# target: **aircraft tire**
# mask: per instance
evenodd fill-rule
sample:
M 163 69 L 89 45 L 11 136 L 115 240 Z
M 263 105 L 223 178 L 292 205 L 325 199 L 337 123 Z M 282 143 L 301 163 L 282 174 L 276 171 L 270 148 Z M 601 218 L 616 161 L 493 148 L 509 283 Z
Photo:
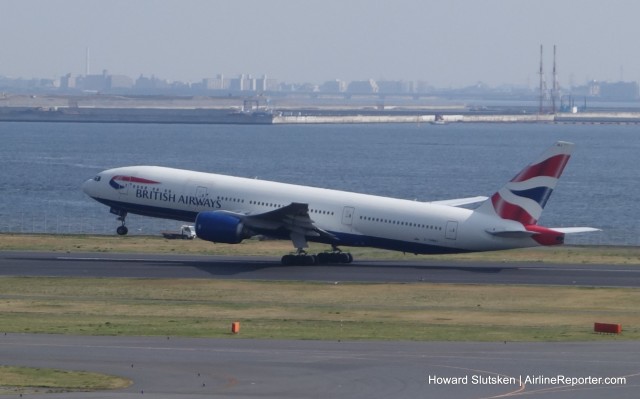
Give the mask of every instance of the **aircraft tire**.
M 116 230 L 116 233 L 121 236 L 127 235 L 128 231 L 128 229 L 126 226 L 122 225 L 123 226 L 119 226 Z
M 326 264 L 331 263 L 331 254 L 324 252 L 320 253 L 318 253 L 316 257 L 319 264 Z
M 318 264 L 318 258 L 314 255 L 284 255 L 281 259 L 281 264 L 285 266 L 297 265 L 304 266 L 308 266 Z
M 281 264 L 285 266 L 289 266 L 294 264 L 293 255 L 284 255 L 281 259 Z
M 350 253 L 346 252 L 323 252 L 316 255 L 317 260 L 316 264 L 329 264 L 352 263 L 354 257 Z

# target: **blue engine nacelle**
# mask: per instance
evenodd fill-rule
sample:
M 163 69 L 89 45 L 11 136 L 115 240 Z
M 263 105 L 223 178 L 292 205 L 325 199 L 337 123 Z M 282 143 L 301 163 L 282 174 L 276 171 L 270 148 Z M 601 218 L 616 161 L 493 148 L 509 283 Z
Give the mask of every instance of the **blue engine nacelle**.
M 245 232 L 244 226 L 241 220 L 234 216 L 220 211 L 208 211 L 197 214 L 195 224 L 197 238 L 217 243 L 224 243 L 235 244 L 239 243 L 245 238 L 249 237 Z

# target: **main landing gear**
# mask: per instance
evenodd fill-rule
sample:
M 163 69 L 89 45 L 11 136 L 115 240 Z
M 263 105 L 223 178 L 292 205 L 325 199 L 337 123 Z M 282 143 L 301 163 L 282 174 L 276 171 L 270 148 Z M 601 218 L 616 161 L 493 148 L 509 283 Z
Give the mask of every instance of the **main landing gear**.
M 286 266 L 293 265 L 305 265 L 328 264 L 347 264 L 353 262 L 353 256 L 347 252 L 343 252 L 333 245 L 332 251 L 315 254 L 308 254 L 302 249 L 298 249 L 295 254 L 284 255 L 281 260 L 281 264 Z
M 314 265 L 318 263 L 317 256 L 312 254 L 312 255 L 307 254 L 304 250 L 299 250 L 294 254 L 284 255 L 281 260 L 281 264 L 286 266 L 295 265 Z

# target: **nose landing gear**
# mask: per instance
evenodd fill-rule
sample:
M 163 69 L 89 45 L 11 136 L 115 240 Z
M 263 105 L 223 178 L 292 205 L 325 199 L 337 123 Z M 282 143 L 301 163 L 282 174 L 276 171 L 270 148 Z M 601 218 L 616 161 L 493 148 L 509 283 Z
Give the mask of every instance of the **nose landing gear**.
M 121 222 L 121 226 L 117 226 L 116 233 L 121 236 L 127 235 L 128 231 L 128 229 L 125 224 L 125 220 L 128 212 L 119 210 L 115 211 L 112 208 L 111 212 L 117 214 L 118 216 L 117 220 Z
M 128 228 L 124 225 L 124 221 L 123 220 L 123 225 L 117 227 L 116 232 L 118 235 L 122 236 L 127 235 L 128 231 Z

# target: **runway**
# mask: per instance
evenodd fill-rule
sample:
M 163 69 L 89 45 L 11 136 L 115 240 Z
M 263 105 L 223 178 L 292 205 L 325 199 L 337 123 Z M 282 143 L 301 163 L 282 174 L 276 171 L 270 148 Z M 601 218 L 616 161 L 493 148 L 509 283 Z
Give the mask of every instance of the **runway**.
M 195 339 L 115 337 L 89 337 L 9 334 L 0 338 L 0 358 L 4 364 L 97 371 L 129 378 L 136 382 L 126 389 L 108 392 L 47 394 L 46 398 L 137 398 L 149 396 L 162 399 L 223 397 L 228 398 L 432 398 L 505 398 L 509 397 L 544 398 L 636 398 L 640 380 L 640 342 L 588 343 L 429 343 L 283 341 L 228 339 Z M 543 381 L 540 376 L 548 378 L 569 377 L 574 380 Z M 456 379 L 460 384 L 447 383 Z
M 634 266 L 532 263 L 480 263 L 436 261 L 418 257 L 415 261 L 359 261 L 346 265 L 282 266 L 276 258 L 253 257 L 197 256 L 135 254 L 75 253 L 69 254 L 37 252 L 8 252 L 0 252 L 0 276 L 67 276 L 149 278 L 199 278 L 265 280 L 335 281 L 356 282 L 393 282 L 397 283 L 418 282 L 475 284 L 514 284 L 627 287 L 640 287 L 640 268 Z
M 425 397 L 482 399 L 519 397 L 534 398 L 587 399 L 604 397 L 636 398 L 640 382 L 640 342 L 616 342 L 614 337 L 588 343 L 361 342 L 248 340 L 239 338 L 219 339 L 195 339 L 168 337 L 97 337 L 26 334 L 2 334 L 0 329 L 0 364 L 93 371 L 130 378 L 135 384 L 123 390 L 86 393 L 50 393 L 46 398 L 138 398 L 145 395 L 163 399 L 190 398 L 414 398 Z M 511 263 L 479 264 L 425 260 L 407 261 L 362 261 L 347 265 L 321 266 L 282 266 L 273 258 L 133 254 L 0 252 L 0 276 L 30 276 L 152 278 L 189 278 L 376 282 L 425 282 L 479 284 L 532 284 L 635 287 L 640 286 L 640 270 L 634 267 L 603 265 L 532 264 Z

